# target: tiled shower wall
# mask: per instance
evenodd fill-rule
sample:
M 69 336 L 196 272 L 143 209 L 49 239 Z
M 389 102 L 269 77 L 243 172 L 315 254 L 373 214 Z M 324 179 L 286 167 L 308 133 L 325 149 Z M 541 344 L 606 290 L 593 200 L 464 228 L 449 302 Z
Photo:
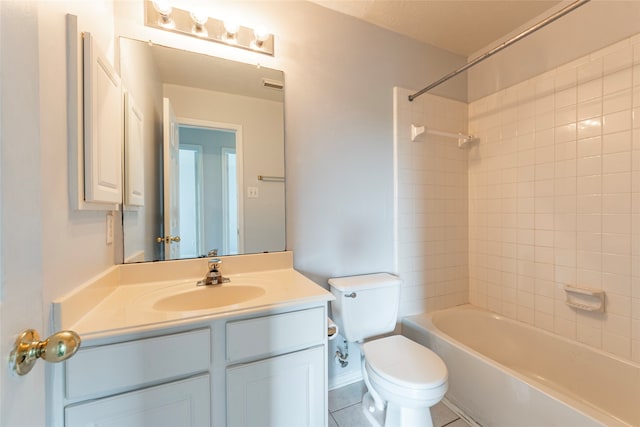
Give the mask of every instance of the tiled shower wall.
M 450 307 L 468 302 L 468 200 L 467 151 L 458 148 L 456 139 L 421 135 L 412 143 L 410 131 L 412 124 L 455 133 L 467 131 L 467 104 L 427 94 L 409 103 L 408 96 L 413 92 L 396 87 L 394 97 L 397 186 L 398 227 L 397 240 L 398 271 L 402 280 L 400 316 Z
M 480 143 L 469 150 L 469 254 L 470 274 L 469 295 L 471 303 L 631 360 L 640 361 L 640 37 L 636 36 L 569 64 L 469 104 L 469 131 L 480 138 Z M 574 309 L 565 305 L 564 285 L 606 290 L 606 313 L 593 313 Z

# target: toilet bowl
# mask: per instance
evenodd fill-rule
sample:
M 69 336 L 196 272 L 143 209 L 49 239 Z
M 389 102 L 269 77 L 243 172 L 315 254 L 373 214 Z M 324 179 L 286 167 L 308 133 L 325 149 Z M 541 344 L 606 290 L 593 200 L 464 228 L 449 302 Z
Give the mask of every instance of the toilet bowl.
M 447 390 L 448 373 L 444 362 L 431 350 L 400 335 L 396 335 L 370 340 L 366 340 L 394 331 L 398 314 L 400 279 L 396 276 L 386 273 L 364 275 L 329 279 L 331 292 L 337 297 L 331 304 L 334 319 L 347 341 L 361 345 L 363 378 L 367 387 L 362 403 L 363 410 L 368 419 L 374 426 L 397 427 L 432 427 L 430 408 L 441 400 Z
M 384 419 L 384 427 L 432 426 L 430 408 L 443 398 L 447 390 L 448 373 L 444 362 L 432 351 L 400 335 L 396 335 L 371 341 L 362 345 L 365 361 L 365 374 L 368 379 L 368 385 L 386 404 Z M 371 416 L 376 410 L 374 402 L 365 403 L 362 410 L 375 425 L 380 417 Z

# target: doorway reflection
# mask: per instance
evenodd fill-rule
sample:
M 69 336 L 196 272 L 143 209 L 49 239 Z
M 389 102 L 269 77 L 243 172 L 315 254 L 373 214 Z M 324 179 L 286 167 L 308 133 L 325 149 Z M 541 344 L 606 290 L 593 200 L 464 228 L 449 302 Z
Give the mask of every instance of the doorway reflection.
M 233 129 L 223 129 L 181 124 L 179 128 L 180 175 L 180 230 L 181 236 L 180 257 L 198 257 L 215 251 L 227 254 L 239 254 L 238 196 L 237 173 L 238 175 L 237 135 Z

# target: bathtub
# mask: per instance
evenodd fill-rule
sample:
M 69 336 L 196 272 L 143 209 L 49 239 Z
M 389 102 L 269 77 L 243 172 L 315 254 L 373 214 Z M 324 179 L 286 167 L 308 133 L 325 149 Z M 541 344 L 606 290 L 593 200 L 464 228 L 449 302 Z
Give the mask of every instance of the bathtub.
M 468 305 L 431 313 L 404 318 L 402 322 L 402 334 L 430 348 L 443 359 L 449 370 L 449 390 L 445 398 L 482 426 L 510 427 L 531 426 L 585 427 L 596 426 L 640 426 L 640 366 L 600 351 L 472 306 Z

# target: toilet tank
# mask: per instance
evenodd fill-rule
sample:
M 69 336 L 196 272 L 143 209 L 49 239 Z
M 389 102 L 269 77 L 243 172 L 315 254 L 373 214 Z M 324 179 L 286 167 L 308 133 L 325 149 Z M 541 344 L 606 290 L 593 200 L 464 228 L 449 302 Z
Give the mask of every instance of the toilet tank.
M 399 304 L 399 296 L 401 280 L 396 276 L 386 273 L 371 274 L 336 278 L 329 279 L 330 290 L 336 298 L 331 304 L 333 319 L 340 328 L 340 332 L 348 341 L 355 342 L 374 336 L 390 332 L 395 329 Z

